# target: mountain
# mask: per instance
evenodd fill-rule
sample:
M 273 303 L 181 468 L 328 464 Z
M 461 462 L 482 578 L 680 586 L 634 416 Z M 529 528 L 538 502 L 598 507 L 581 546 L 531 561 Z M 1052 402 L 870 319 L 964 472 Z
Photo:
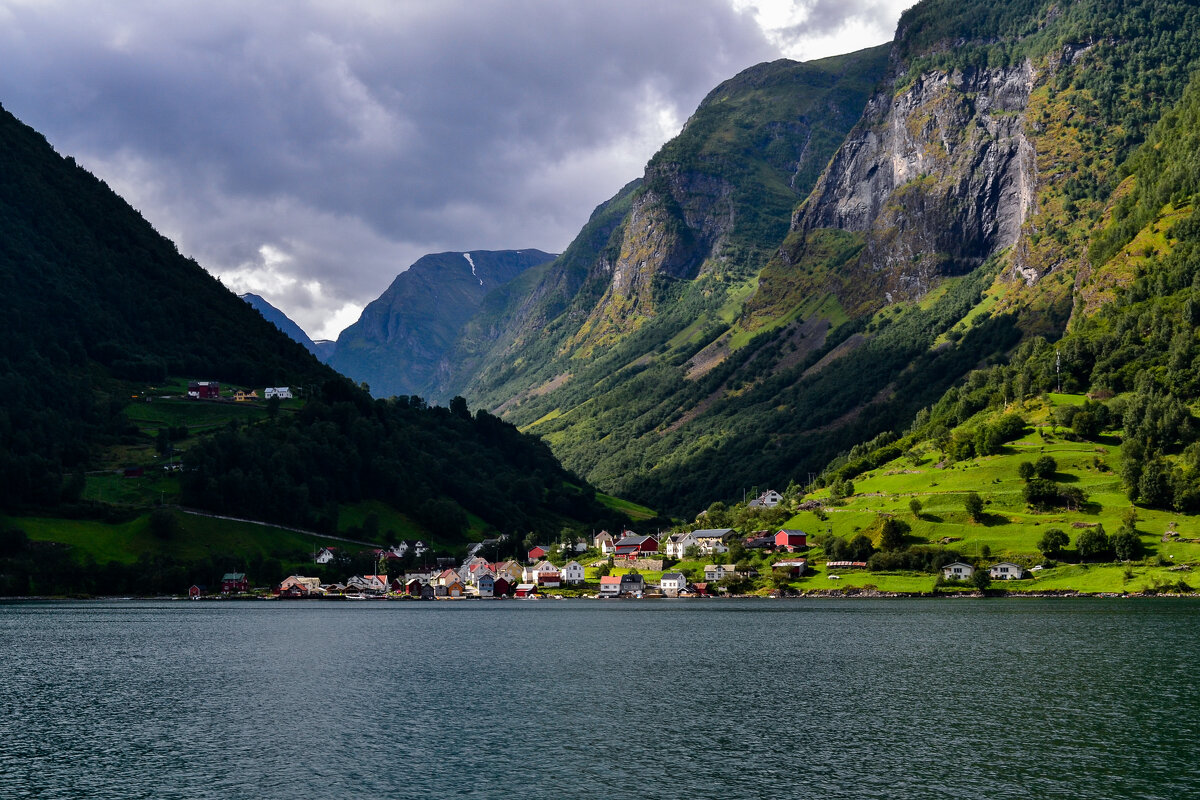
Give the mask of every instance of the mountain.
M 451 363 L 463 365 L 448 387 L 546 439 L 564 463 L 604 489 L 682 512 L 756 484 L 805 483 L 839 453 L 907 424 L 979 366 L 1009 361 L 1020 343 L 1063 336 L 1131 280 L 1131 268 L 1093 264 L 1091 240 L 1120 192 L 1119 168 L 1182 95 L 1200 48 L 1186 33 L 1200 12 L 1189 2 L 1029 1 L 1003 4 L 926 0 L 903 14 L 892 45 L 808 64 L 777 62 L 754 67 L 713 90 L 678 136 L 651 159 L 644 175 L 600 208 L 569 249 L 467 325 Z
M 626 521 L 602 505 L 589 485 L 561 467 L 543 443 L 485 412 L 472 415 L 460 397 L 443 409 L 418 401 L 377 401 L 325 365 L 178 250 L 101 181 L 53 150 L 42 136 L 0 108 L 0 305 L 7 327 L 0 344 L 0 372 L 7 388 L 0 400 L 0 512 L 87 519 L 94 537 L 114 536 L 114 549 L 104 551 L 105 561 L 170 552 L 173 511 L 161 509 L 145 540 L 130 539 L 130 532 L 147 531 L 150 506 L 184 506 L 329 532 L 364 534 L 367 518 L 386 517 L 399 529 L 451 549 L 491 533 L 551 535 Z M 480 279 L 496 285 L 549 255 L 534 253 L 479 255 Z M 272 403 L 234 400 L 232 389 L 288 385 L 301 397 Z M 179 397 L 193 379 L 220 381 L 227 395 L 208 403 Z M 160 455 L 182 453 L 183 471 L 164 473 Z M 176 555 L 188 559 L 211 548 L 202 542 L 179 546 Z M 26 535 L 8 537 L 11 518 L 1 517 L 6 540 L 21 550 Z M 54 542 L 63 526 L 40 526 Z M 140 476 L 125 483 L 113 473 Z M 11 566 L 0 557 L 0 575 Z M 459 254 L 470 280 L 470 264 Z
M 0 343 L 0 371 L 6 387 L 0 413 L 0 507 L 57 503 L 67 474 L 85 469 L 96 458 L 98 449 L 118 443 L 128 432 L 122 409 L 130 396 L 128 382 L 159 383 L 171 375 L 263 385 L 300 384 L 328 380 L 334 375 L 283 335 L 164 238 L 103 183 L 68 159 L 56 154 L 42 136 L 0 108 L 0 308 L 7 326 Z
M 489 296 L 503 292 L 508 284 L 529 269 L 552 260 L 556 256 L 534 249 L 519 250 L 455 252 L 425 255 L 396 277 L 385 293 L 365 307 L 358 321 L 341 332 L 329 364 L 357 381 L 368 383 L 377 397 L 416 395 L 445 402 L 454 393 L 447 393 L 444 384 L 451 367 L 451 350 L 461 331 Z
M 246 293 L 238 296 L 243 300 L 248 303 L 265 318 L 290 338 L 301 345 L 320 360 L 327 361 L 326 354 L 332 351 L 329 340 L 324 340 L 324 347 L 315 342 L 293 321 L 282 312 L 260 296 L 252 293 Z

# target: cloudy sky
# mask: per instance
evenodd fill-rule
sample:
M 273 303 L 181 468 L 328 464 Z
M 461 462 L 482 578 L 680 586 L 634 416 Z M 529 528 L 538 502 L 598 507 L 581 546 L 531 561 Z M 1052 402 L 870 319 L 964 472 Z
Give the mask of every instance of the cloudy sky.
M 235 291 L 261 293 L 316 338 L 333 338 L 403 270 L 423 253 L 451 250 L 525 248 L 562 251 L 596 206 L 641 172 L 647 158 L 677 131 L 707 91 L 749 65 L 783 56 L 805 61 L 890 41 L 905 0 L 317 0 L 172 2 L 168 0 L 0 0 L 0 103 L 117 190 L 162 232 Z

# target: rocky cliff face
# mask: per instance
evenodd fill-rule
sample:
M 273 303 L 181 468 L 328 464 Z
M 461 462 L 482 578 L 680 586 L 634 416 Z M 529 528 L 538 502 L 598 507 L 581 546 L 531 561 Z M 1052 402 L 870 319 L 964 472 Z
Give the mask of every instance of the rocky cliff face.
M 900 92 L 882 91 L 873 97 L 862 120 L 848 138 L 810 198 L 793 219 L 793 232 L 805 234 L 822 227 L 863 233 L 866 242 L 854 270 L 865 280 L 855 285 L 855 292 L 890 301 L 919 297 L 930 289 L 939 277 L 968 272 L 994 253 L 1014 245 L 1035 201 L 1036 153 L 1026 133 L 1025 116 L 1036 77 L 1029 61 L 1015 66 L 922 74 Z

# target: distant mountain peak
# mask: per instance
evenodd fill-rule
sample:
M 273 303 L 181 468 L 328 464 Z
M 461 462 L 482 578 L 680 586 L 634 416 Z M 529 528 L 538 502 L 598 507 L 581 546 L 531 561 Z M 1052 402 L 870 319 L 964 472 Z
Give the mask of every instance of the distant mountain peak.
M 247 292 L 237 296 L 249 304 L 259 312 L 262 316 L 290 338 L 303 346 L 311 353 L 322 361 L 327 361 L 332 348 L 321 346 L 314 342 L 297 323 L 290 319 L 287 315 L 258 294 Z
M 454 251 L 425 255 L 396 277 L 386 291 L 364 309 L 358 321 L 341 333 L 329 364 L 357 382 L 367 382 L 376 396 L 417 394 L 433 400 L 444 399 L 440 387 L 450 369 L 449 358 L 460 333 L 484 303 L 485 298 L 531 268 L 552 261 L 556 255 L 529 248 L 518 250 L 489 251 L 485 250 Z

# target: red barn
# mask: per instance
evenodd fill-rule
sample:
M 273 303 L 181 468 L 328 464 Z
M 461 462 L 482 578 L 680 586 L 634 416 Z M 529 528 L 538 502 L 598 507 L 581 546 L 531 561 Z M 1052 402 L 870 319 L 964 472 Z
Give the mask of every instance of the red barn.
M 501 576 L 497 576 L 494 581 L 493 595 L 497 597 L 511 594 L 513 590 L 513 584 L 505 577 Z
M 530 563 L 546 558 L 549 554 L 549 547 L 536 546 L 528 551 L 528 559 Z
M 790 552 L 807 547 L 807 536 L 805 532 L 799 530 L 785 529 L 781 529 L 775 535 L 774 542 L 777 549 L 785 549 Z

